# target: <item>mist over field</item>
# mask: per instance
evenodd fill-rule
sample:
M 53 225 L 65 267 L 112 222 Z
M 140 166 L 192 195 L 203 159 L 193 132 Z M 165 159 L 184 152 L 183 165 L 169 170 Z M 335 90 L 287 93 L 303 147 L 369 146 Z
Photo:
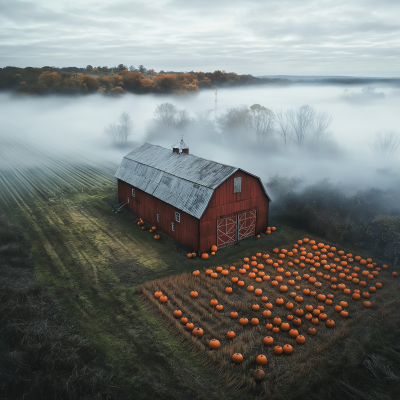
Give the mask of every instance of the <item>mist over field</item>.
M 316 148 L 306 144 L 300 147 L 294 145 L 282 146 L 275 134 L 261 142 L 243 132 L 240 137 L 221 133 L 220 129 L 213 127 L 215 99 L 215 90 L 205 90 L 195 95 L 165 96 L 127 94 L 120 97 L 109 97 L 98 95 L 82 97 L 19 97 L 7 94 L 0 94 L 0 107 L 1 139 L 31 143 L 49 151 L 64 153 L 73 158 L 94 160 L 100 164 L 104 161 L 117 165 L 123 156 L 136 146 L 148 141 L 154 144 L 169 147 L 180 140 L 182 134 L 192 154 L 242 168 L 260 176 L 265 182 L 273 175 L 294 176 L 301 178 L 304 184 L 309 184 L 326 177 L 351 192 L 364 187 L 390 188 L 399 184 L 399 151 L 391 157 L 381 156 L 374 149 L 374 138 L 378 131 L 393 131 L 400 134 L 397 113 L 400 96 L 400 89 L 391 87 L 375 88 L 374 95 L 363 93 L 363 87 L 323 86 L 298 86 L 288 87 L 266 87 L 231 89 L 219 89 L 217 117 L 222 117 L 229 109 L 258 104 L 274 111 L 293 109 L 309 104 L 318 112 L 329 114 L 332 118 L 324 145 Z M 186 118 L 191 121 L 182 128 L 166 129 L 153 121 L 156 106 L 167 102 L 173 104 L 178 109 L 187 111 Z M 132 134 L 125 146 L 115 146 L 105 132 L 106 127 L 117 122 L 123 111 L 130 113 L 133 124 Z M 195 124 L 193 120 L 199 120 L 202 112 L 203 124 Z M 23 156 L 23 163 L 31 162 Z

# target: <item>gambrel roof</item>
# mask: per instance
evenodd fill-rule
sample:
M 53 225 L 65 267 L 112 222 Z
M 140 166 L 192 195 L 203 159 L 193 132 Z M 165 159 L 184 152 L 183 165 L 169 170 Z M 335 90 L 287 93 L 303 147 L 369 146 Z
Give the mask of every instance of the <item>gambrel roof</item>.
M 216 188 L 237 171 L 241 171 L 251 174 L 238 168 L 208 160 L 189 154 L 180 154 L 159 146 L 146 143 L 132 151 L 124 157 L 115 175 L 119 179 L 199 219 L 206 209 Z M 260 178 L 257 177 L 269 200 L 270 199 Z

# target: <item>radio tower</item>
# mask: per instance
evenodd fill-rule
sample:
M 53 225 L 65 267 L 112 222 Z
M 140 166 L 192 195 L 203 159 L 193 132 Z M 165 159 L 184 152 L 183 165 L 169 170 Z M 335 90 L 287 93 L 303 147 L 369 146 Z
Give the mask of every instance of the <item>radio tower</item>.
M 217 102 L 218 104 L 217 95 L 217 89 L 216 87 L 215 94 L 215 122 L 217 119 Z

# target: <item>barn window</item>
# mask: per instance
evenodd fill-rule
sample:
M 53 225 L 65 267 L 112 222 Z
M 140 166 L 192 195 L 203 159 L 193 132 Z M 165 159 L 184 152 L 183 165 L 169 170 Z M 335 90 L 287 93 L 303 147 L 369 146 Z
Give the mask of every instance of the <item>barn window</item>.
M 176 231 L 175 230 L 174 222 L 171 222 L 171 225 L 172 231 Z
M 132 197 L 135 197 L 135 190 L 136 189 L 132 188 Z
M 159 221 L 159 214 L 156 214 L 156 217 L 158 223 Z
M 127 198 L 127 203 L 129 203 L 129 195 Z
M 176 222 L 179 222 L 180 224 L 180 213 L 179 212 L 175 212 L 175 218 Z
M 241 177 L 238 177 L 234 178 L 234 193 L 240 193 L 241 191 L 241 187 L 242 179 Z

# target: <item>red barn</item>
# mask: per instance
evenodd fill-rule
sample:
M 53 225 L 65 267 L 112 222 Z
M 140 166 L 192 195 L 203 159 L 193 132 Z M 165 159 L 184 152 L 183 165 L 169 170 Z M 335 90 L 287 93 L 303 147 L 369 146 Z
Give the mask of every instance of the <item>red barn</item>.
M 208 252 L 213 244 L 222 247 L 267 230 L 268 222 L 269 202 L 271 201 L 260 178 L 239 168 L 226 165 L 205 159 L 189 154 L 189 149 L 182 140 L 171 150 L 147 143 L 137 148 L 124 157 L 115 175 L 118 179 L 118 192 L 120 202 L 128 202 L 125 207 L 141 218 L 196 252 Z

